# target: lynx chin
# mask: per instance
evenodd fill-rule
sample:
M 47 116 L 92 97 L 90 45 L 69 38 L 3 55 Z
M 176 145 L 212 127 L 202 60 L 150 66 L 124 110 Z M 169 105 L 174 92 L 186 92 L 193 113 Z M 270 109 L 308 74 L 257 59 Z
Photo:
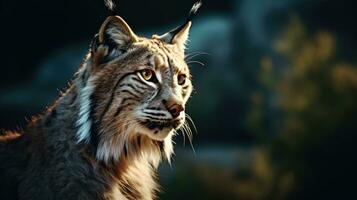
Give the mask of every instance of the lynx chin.
M 108 17 L 101 26 L 94 38 L 87 55 L 67 90 L 42 114 L 34 118 L 23 130 L 16 132 L 9 131 L 0 135 L 0 200 L 12 199 L 27 200 L 31 199 L 42 200 L 54 199 L 65 200 L 79 199 L 88 200 L 126 200 L 155 199 L 158 188 L 156 181 L 156 171 L 161 160 L 165 159 L 169 162 L 173 151 L 172 138 L 178 129 L 187 129 L 185 109 L 185 105 L 191 94 L 192 89 L 191 76 L 185 58 L 185 45 L 188 38 L 192 19 L 201 4 L 200 0 L 193 6 L 187 19 L 184 24 L 165 34 L 146 38 L 136 35 L 129 26 L 121 17 L 114 15 Z

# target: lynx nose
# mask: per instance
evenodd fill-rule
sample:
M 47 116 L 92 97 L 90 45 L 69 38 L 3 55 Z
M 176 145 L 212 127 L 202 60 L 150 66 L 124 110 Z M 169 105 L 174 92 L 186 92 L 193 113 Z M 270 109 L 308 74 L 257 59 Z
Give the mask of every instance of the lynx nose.
M 184 110 L 183 106 L 179 103 L 178 103 L 173 100 L 163 100 L 163 104 L 164 104 L 166 108 L 170 113 L 174 119 L 178 117 L 183 110 L 184 112 Z

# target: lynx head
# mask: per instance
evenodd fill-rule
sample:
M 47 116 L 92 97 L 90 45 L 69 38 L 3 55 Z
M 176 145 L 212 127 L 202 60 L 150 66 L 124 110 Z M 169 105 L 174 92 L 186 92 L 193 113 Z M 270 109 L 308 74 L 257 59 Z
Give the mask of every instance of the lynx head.
M 92 43 L 90 52 L 78 74 L 76 83 L 80 97 L 79 105 L 80 109 L 79 116 L 77 123 L 78 128 L 77 135 L 79 141 L 89 143 L 95 146 L 97 159 L 105 161 L 117 160 L 122 156 L 132 153 L 150 154 L 149 157 L 154 157 L 155 151 L 163 152 L 169 160 L 172 150 L 171 136 L 185 123 L 185 105 L 192 91 L 192 84 L 189 68 L 185 61 L 185 45 L 188 38 L 192 17 L 196 12 L 201 3 L 196 3 L 191 11 L 188 20 L 181 26 L 161 36 L 155 35 L 151 38 L 139 37 L 120 16 L 111 16 L 106 19 Z M 157 159 L 152 158 L 155 163 Z

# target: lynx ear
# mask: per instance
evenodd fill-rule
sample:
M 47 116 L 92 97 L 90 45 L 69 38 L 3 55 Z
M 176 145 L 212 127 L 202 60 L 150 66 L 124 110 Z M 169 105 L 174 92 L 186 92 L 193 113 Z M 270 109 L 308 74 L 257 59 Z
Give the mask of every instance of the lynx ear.
M 99 32 L 98 37 L 99 43 L 106 44 L 106 42 L 113 42 L 119 46 L 119 47 L 128 45 L 137 41 L 137 37 L 126 22 L 120 17 L 118 16 L 109 16 L 102 25 Z
M 177 45 L 179 49 L 183 51 L 184 53 L 186 46 L 189 36 L 189 32 L 192 24 L 192 22 L 190 21 L 185 24 L 185 25 L 173 38 L 171 43 Z
M 178 48 L 183 52 L 184 52 L 186 43 L 187 43 L 188 38 L 190 29 L 192 22 L 192 20 L 197 13 L 199 8 L 202 6 L 202 1 L 200 0 L 194 4 L 191 9 L 189 15 L 184 24 L 160 36 L 154 35 L 153 37 L 161 40 L 169 44 L 177 45 Z
M 109 16 L 104 22 L 101 27 L 98 34 L 95 37 L 92 42 L 91 49 L 93 54 L 101 54 L 96 56 L 97 57 L 96 61 L 99 63 L 105 62 L 117 57 L 121 54 L 126 51 L 127 48 L 132 44 L 138 41 L 138 38 L 125 21 L 121 17 L 117 16 Z

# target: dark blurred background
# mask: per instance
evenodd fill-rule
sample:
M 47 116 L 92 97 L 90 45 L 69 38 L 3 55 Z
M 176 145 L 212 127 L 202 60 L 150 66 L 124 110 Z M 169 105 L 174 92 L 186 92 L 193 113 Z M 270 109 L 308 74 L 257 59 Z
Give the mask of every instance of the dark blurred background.
M 204 0 L 204 5 L 192 28 L 189 46 L 189 53 L 202 52 L 206 54 L 191 59 L 204 63 L 203 67 L 196 63 L 191 64 L 195 89 L 187 111 L 194 120 L 198 130 L 193 139 L 194 152 L 182 136 L 176 138 L 176 153 L 172 167 L 164 163 L 160 169 L 160 181 L 163 187 L 160 199 L 238 199 L 245 200 L 280 199 L 356 199 L 356 171 L 357 107 L 357 3 L 353 0 Z M 26 118 L 43 110 L 58 96 L 60 90 L 64 89 L 79 65 L 89 46 L 90 41 L 108 14 L 102 0 L 64 0 L 58 1 L 36 0 L 0 0 L 1 67 L 0 78 L 0 128 L 13 129 L 26 125 Z M 119 13 L 139 35 L 149 36 L 154 33 L 163 33 L 183 22 L 194 0 L 152 0 L 148 1 L 118 0 Z

